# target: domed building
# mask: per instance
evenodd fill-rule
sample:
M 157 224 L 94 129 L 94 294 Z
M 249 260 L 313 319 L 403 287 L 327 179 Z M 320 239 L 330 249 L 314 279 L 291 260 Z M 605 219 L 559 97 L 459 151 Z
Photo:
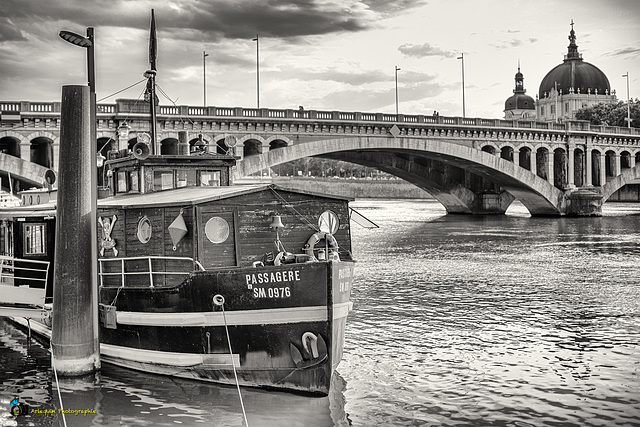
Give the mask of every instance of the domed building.
M 553 68 L 543 79 L 540 85 L 536 105 L 537 119 L 543 121 L 558 121 L 575 118 L 575 112 L 580 109 L 604 102 L 616 102 L 615 90 L 612 94 L 607 76 L 597 67 L 583 60 L 582 56 L 578 51 L 578 47 L 572 21 L 569 39 L 568 52 L 564 59 L 563 63 Z
M 526 91 L 524 88 L 524 79 L 523 75 L 520 71 L 520 66 L 518 66 L 518 71 L 515 76 L 515 88 L 513 92 L 514 94 L 505 101 L 504 116 L 505 120 L 536 120 L 535 100 L 530 96 L 526 95 Z

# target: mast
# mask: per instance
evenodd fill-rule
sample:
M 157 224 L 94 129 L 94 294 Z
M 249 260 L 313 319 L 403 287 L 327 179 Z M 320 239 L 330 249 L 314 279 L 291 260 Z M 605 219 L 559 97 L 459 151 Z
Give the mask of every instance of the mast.
M 150 115 L 151 119 L 150 134 L 151 139 L 150 144 L 150 151 L 152 155 L 159 153 L 159 151 L 156 146 L 157 135 L 156 126 L 157 121 L 156 116 L 157 97 L 155 87 L 155 79 L 157 71 L 157 66 L 156 62 L 157 58 L 157 46 L 156 27 L 154 11 L 152 8 L 151 13 L 151 19 L 149 45 L 149 54 L 150 70 L 145 71 L 144 76 L 148 79 L 146 93 L 150 107 Z

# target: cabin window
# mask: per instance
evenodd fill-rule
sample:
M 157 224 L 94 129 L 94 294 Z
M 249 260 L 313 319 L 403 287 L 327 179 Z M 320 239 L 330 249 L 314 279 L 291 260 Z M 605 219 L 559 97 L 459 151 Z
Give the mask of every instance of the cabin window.
M 196 170 L 177 170 L 177 183 L 176 187 L 181 188 L 179 187 L 196 186 Z
M 157 191 L 170 189 L 174 188 L 173 181 L 173 171 L 169 170 L 154 170 L 154 190 Z
M 139 179 L 138 170 L 129 172 L 129 191 L 134 192 L 139 192 L 139 188 L 138 183 L 139 183 Z
M 23 224 L 24 247 L 23 250 L 25 255 L 46 255 L 46 224 L 42 223 L 33 223 L 29 224 Z
M 200 186 L 220 186 L 220 171 L 200 171 Z
M 8 221 L 6 220 L 2 220 L 0 239 L 2 240 L 2 255 L 6 255 L 11 256 L 13 255 L 13 222 Z
M 126 172 L 118 172 L 117 177 L 117 192 L 120 193 L 126 193 L 127 191 L 127 176 Z

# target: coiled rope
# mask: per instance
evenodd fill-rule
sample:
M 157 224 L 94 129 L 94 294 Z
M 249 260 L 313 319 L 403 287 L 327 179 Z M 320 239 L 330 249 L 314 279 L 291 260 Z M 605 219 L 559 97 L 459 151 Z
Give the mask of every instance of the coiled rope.
M 244 405 L 241 393 L 238 379 L 235 364 L 233 358 L 233 353 L 228 329 L 224 307 L 225 300 L 223 296 L 217 293 L 213 298 L 213 303 L 221 308 L 223 316 L 224 324 L 226 333 L 230 356 L 239 397 L 243 415 L 246 427 L 249 427 Z

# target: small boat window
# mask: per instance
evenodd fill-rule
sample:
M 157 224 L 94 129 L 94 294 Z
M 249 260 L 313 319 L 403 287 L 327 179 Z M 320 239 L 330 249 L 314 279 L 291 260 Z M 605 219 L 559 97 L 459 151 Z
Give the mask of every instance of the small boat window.
M 137 237 L 140 242 L 145 244 L 149 242 L 151 238 L 152 234 L 152 226 L 150 221 L 148 217 L 144 216 L 139 220 L 137 230 Z
M 220 186 L 220 171 L 200 171 L 200 186 Z
M 25 255 L 46 255 L 46 224 L 42 223 L 33 223 L 29 224 L 23 224 L 24 248 L 23 250 Z
M 173 177 L 173 170 L 156 170 L 153 172 L 154 176 L 154 191 L 158 191 L 170 189 L 174 188 Z
M 320 216 L 318 220 L 318 224 L 320 231 L 332 234 L 334 234 L 338 231 L 339 225 L 339 221 L 338 217 L 334 212 L 330 210 L 325 210 Z
M 183 187 L 194 186 L 196 185 L 196 170 L 178 170 L 176 174 L 177 176 L 177 188 Z
M 223 218 L 215 216 L 208 220 L 205 226 L 205 233 L 209 241 L 215 244 L 219 244 L 224 242 L 229 238 L 230 230 L 229 223 Z

